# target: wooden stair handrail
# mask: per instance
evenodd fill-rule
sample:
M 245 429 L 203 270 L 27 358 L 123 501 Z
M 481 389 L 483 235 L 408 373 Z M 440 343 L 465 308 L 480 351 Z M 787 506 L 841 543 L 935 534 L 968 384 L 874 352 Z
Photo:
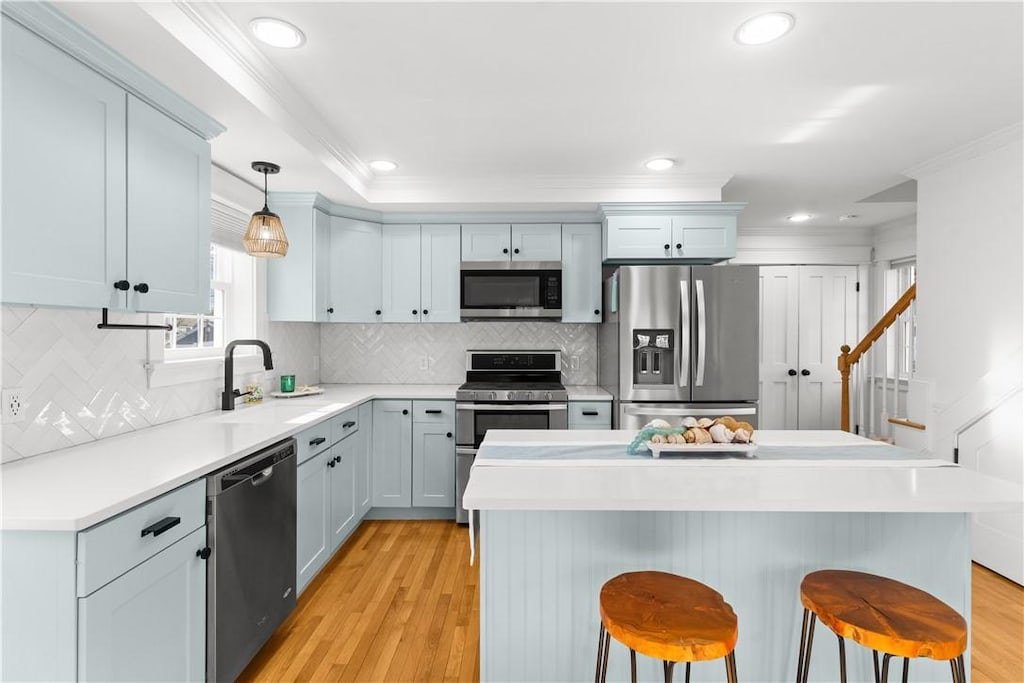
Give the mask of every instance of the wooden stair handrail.
M 909 306 L 916 297 L 916 283 L 913 283 L 907 290 L 879 320 L 858 344 L 852 349 L 847 345 L 841 345 L 841 354 L 838 358 L 838 368 L 841 375 L 841 428 L 845 431 L 850 432 L 849 379 L 852 366 L 858 362 L 866 351 L 872 346 Z

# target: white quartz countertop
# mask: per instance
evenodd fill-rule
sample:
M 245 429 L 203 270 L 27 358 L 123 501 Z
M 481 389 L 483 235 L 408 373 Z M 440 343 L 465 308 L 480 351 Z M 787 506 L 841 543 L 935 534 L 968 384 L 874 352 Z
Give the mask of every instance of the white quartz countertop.
M 489 431 L 479 450 L 464 497 L 465 508 L 487 510 L 784 511 L 847 512 L 937 512 L 1022 511 L 1022 486 L 926 457 L 901 463 L 886 461 L 886 446 L 842 431 L 756 431 L 758 446 L 778 448 L 822 448 L 823 461 L 761 462 L 738 460 L 658 460 L 626 455 L 625 450 L 636 432 L 594 430 L 590 431 Z M 488 459 L 488 449 L 512 446 L 525 449 L 567 449 L 590 445 L 621 445 L 622 460 L 550 459 L 542 461 Z M 828 462 L 828 449 L 851 446 L 879 449 L 879 461 L 844 463 Z
M 567 385 L 568 399 L 572 401 L 612 401 L 612 395 L 608 392 L 599 386 L 593 385 Z
M 233 411 L 216 411 L 6 464 L 0 467 L 0 528 L 7 530 L 81 530 L 209 473 L 328 418 L 371 399 L 453 399 L 457 385 L 323 385 L 324 394 L 286 399 L 267 398 L 260 404 L 240 406 Z

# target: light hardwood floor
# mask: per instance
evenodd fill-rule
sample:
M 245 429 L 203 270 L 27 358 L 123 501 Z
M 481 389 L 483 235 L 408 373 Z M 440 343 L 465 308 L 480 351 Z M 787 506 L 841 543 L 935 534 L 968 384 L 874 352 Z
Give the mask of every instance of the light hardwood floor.
M 447 521 L 366 521 L 301 596 L 297 610 L 290 616 L 241 676 L 240 681 L 479 681 L 479 620 L 478 569 L 468 565 L 466 529 Z M 1024 589 L 976 564 L 973 569 L 972 612 L 972 682 L 1024 683 Z

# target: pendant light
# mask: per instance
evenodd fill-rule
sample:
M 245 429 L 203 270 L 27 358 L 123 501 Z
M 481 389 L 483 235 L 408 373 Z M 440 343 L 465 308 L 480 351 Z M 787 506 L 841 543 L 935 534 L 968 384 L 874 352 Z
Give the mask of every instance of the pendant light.
M 277 164 L 261 161 L 254 161 L 251 166 L 255 171 L 264 174 L 264 190 L 265 200 L 264 207 L 252 215 L 243 239 L 243 243 L 248 254 L 255 257 L 270 258 L 279 258 L 285 256 L 289 245 L 280 217 L 269 210 L 267 203 L 267 175 L 279 173 L 280 168 Z

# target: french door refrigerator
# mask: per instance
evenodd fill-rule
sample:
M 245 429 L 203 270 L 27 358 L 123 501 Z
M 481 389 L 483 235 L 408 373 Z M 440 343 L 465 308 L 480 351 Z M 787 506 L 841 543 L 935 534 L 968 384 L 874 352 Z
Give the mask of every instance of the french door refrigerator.
M 639 429 L 653 418 L 662 418 L 677 427 L 684 416 L 713 417 L 728 414 L 757 426 L 757 403 L 759 391 L 759 270 L 757 266 L 712 266 L 640 265 L 619 267 L 605 282 L 605 320 L 599 332 L 599 383 L 614 396 L 615 427 L 622 429 Z

